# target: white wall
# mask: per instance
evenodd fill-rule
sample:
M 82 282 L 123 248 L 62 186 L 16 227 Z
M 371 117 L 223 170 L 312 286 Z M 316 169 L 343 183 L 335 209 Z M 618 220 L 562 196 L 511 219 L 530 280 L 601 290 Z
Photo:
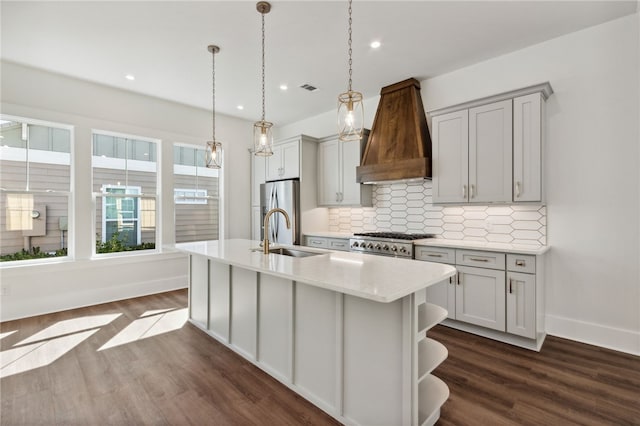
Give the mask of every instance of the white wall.
M 547 142 L 545 155 L 547 192 L 548 244 L 552 246 L 547 258 L 546 321 L 548 333 L 640 355 L 640 232 L 640 211 L 639 92 L 639 18 L 636 14 L 552 40 L 437 77 L 422 81 L 422 97 L 427 111 L 546 81 L 550 82 L 555 92 L 547 102 Z M 315 136 L 335 133 L 335 110 L 279 129 L 278 137 L 301 132 Z M 366 102 L 367 124 L 371 125 L 378 98 Z
M 203 145 L 211 136 L 211 112 L 67 77 L 6 62 L 1 62 L 2 113 L 22 117 L 50 121 L 74 126 L 73 154 L 75 158 L 73 196 L 76 201 L 68 219 L 75 224 L 72 240 L 76 261 L 38 265 L 22 265 L 0 269 L 3 288 L 7 290 L 2 297 L 0 319 L 5 320 L 184 287 L 187 283 L 187 265 L 185 256 L 173 253 L 143 254 L 121 259 L 90 259 L 95 232 L 92 219 L 91 176 L 91 129 L 97 129 L 161 139 L 159 173 L 163 192 L 159 198 L 161 231 L 157 245 L 174 243 L 173 186 L 173 142 L 179 142 Z M 250 168 L 248 150 L 252 140 L 252 123 L 220 115 L 216 119 L 216 136 L 223 141 L 224 162 L 223 169 L 224 193 L 223 238 L 250 238 L 249 190 Z

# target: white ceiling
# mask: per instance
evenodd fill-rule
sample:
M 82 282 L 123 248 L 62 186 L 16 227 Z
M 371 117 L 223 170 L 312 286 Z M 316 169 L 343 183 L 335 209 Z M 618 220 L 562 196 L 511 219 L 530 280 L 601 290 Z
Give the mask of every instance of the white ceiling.
M 261 117 L 260 75 L 260 16 L 253 1 L 132 1 L 12 2 L 3 0 L 0 4 L 1 22 L 1 59 L 211 110 L 211 54 L 206 50 L 209 44 L 218 44 L 222 50 L 216 57 L 216 111 L 254 121 Z M 411 77 L 421 80 L 581 29 L 637 12 L 637 1 L 540 1 L 355 1 L 353 5 L 353 88 L 368 97 L 377 95 L 381 87 Z M 347 87 L 347 1 L 281 1 L 273 0 L 271 12 L 266 15 L 266 119 L 279 126 L 336 108 L 336 96 Z M 311 93 L 297 87 L 308 82 L 321 90 Z M 383 43 L 377 51 L 368 47 L 374 39 Z M 135 75 L 135 82 L 123 78 L 128 73 Z M 278 86 L 288 84 L 289 90 L 283 93 Z M 245 105 L 242 112 L 235 107 L 240 104 Z

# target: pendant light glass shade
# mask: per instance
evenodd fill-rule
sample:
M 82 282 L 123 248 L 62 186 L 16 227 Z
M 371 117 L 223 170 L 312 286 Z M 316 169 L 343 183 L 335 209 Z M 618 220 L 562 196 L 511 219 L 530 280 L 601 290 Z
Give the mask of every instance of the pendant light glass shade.
M 363 105 L 363 98 L 361 93 L 352 91 L 339 94 L 338 101 L 338 123 L 339 139 L 342 141 L 347 141 L 360 140 L 363 133 L 364 112 Z
M 212 105 L 213 109 L 212 120 L 212 140 L 207 142 L 206 146 L 205 161 L 206 168 L 220 169 L 222 164 L 222 146 L 221 142 L 217 141 L 215 135 L 215 125 L 216 121 L 215 108 L 215 56 L 220 50 L 219 46 L 209 45 L 207 50 L 212 53 L 212 79 L 213 83 L 212 96 Z
M 259 121 L 254 124 L 254 154 L 258 156 L 269 156 L 273 155 L 273 140 L 272 131 L 273 123 L 268 122 L 264 121 Z
M 269 156 L 273 155 L 273 140 L 272 131 L 273 123 L 269 122 L 265 120 L 265 14 L 269 13 L 271 6 L 267 1 L 261 1 L 256 4 L 257 11 L 261 14 L 262 24 L 262 116 L 261 120 L 254 123 L 254 155 L 261 156 Z
M 348 13 L 349 17 L 348 24 L 348 59 L 349 69 L 348 90 L 338 96 L 338 136 L 341 141 L 348 141 L 359 140 L 362 138 L 364 117 L 363 98 L 362 93 L 352 90 L 352 0 L 348 0 Z
M 222 146 L 221 142 L 217 141 L 208 141 L 206 145 L 205 160 L 205 164 L 207 168 L 211 168 L 220 169 L 222 164 Z

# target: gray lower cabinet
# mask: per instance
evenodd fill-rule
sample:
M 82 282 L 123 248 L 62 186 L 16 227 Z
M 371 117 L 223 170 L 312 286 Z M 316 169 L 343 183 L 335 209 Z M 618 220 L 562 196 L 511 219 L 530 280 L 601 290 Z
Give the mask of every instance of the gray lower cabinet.
M 303 240 L 305 246 L 315 247 L 341 251 L 349 251 L 349 238 L 333 238 L 325 237 L 305 236 Z
M 536 256 L 471 250 L 418 246 L 416 250 L 416 260 L 428 261 L 455 265 L 458 271 L 457 275 L 442 283 L 427 288 L 427 298 L 429 302 L 447 309 L 449 320 L 455 320 L 454 323 L 467 324 L 480 327 L 476 331 L 493 330 L 510 335 L 532 339 L 543 338 L 544 331 L 542 303 L 543 298 L 541 284 L 543 263 Z

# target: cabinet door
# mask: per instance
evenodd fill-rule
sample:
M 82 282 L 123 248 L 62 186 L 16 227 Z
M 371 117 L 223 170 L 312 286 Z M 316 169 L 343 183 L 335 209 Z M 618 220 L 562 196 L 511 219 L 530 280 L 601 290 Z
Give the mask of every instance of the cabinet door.
M 456 290 L 456 276 L 453 276 L 439 283 L 427 287 L 426 292 L 426 298 L 427 302 L 437 305 L 447 310 L 447 318 L 454 319 L 456 318 L 455 294 Z
M 507 100 L 469 109 L 469 202 L 511 202 L 512 196 L 512 100 Z
M 526 201 L 542 201 L 542 167 L 541 163 L 542 151 L 542 101 L 540 92 L 520 97 L 514 99 L 513 124 L 513 202 Z
M 282 166 L 281 179 L 291 179 L 300 177 L 300 146 L 299 141 L 286 142 L 281 146 L 282 160 Z
M 535 275 L 515 272 L 509 272 L 507 276 L 506 303 L 506 332 L 533 339 L 536 338 L 536 315 L 535 292 Z
M 464 110 L 433 117 L 432 123 L 433 135 L 432 142 L 433 162 L 433 203 L 458 203 L 468 201 L 468 127 L 468 110 Z
M 256 156 L 251 153 L 252 178 L 251 197 L 251 206 L 260 206 L 260 184 L 265 183 L 265 176 L 266 158 L 261 156 Z
M 340 199 L 339 195 L 340 191 L 339 152 L 341 142 L 338 139 L 320 143 L 318 147 L 318 205 L 334 205 L 338 204 Z
M 456 286 L 456 319 L 481 326 L 505 332 L 505 271 L 461 266 L 457 266 L 458 272 L 458 282 Z
M 278 180 L 282 179 L 283 171 L 283 151 L 281 146 L 274 145 L 273 151 L 273 155 L 266 157 L 265 156 L 266 179 L 268 181 Z
M 341 203 L 345 205 L 361 205 L 361 184 L 356 181 L 356 167 L 360 165 L 361 156 L 360 147 L 360 141 L 350 141 L 348 142 L 341 142 L 342 159 L 341 164 L 341 168 L 342 180 L 341 184 L 342 188 L 341 193 Z

